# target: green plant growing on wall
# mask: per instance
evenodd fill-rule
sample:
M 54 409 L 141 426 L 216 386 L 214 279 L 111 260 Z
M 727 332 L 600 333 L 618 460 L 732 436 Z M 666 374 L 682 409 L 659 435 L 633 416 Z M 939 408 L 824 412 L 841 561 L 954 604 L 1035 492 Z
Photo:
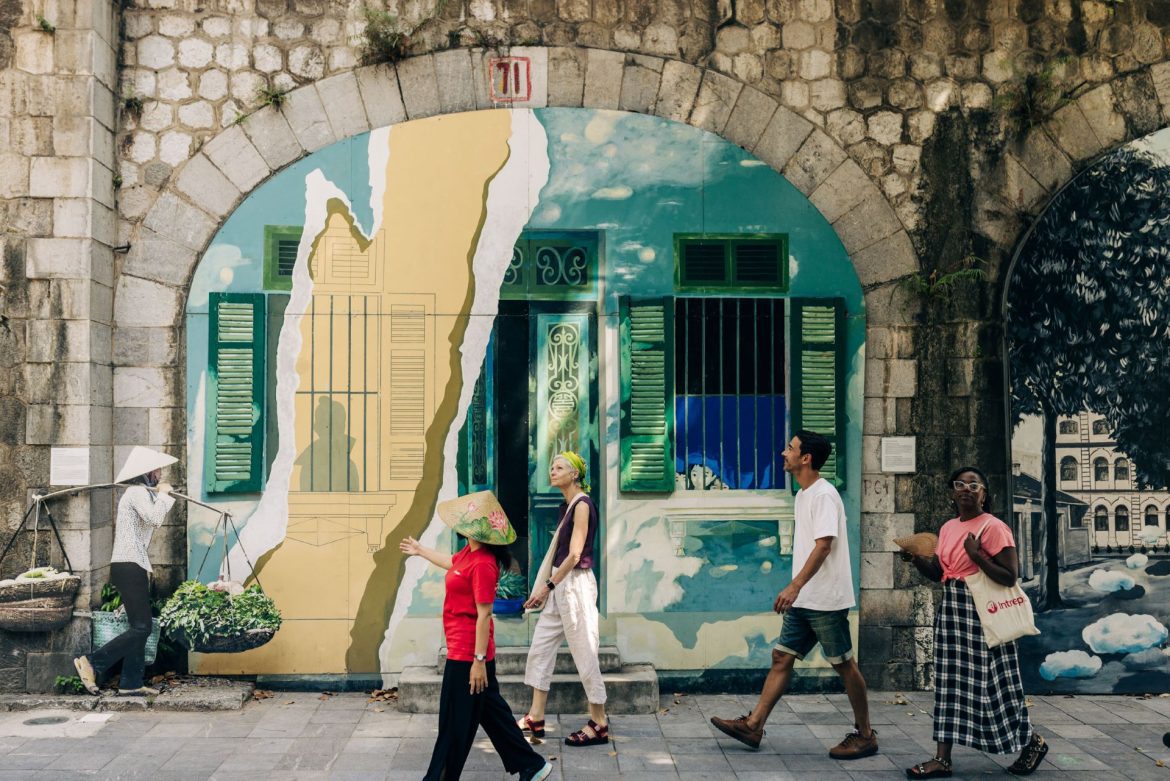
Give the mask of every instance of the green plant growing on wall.
M 133 117 L 136 121 L 141 119 L 144 107 L 144 102 L 141 96 L 135 93 L 127 93 L 123 101 L 123 107 L 128 116 Z
M 280 111 L 286 100 L 289 90 L 269 85 L 257 89 L 256 98 L 259 104 L 258 108 L 262 108 L 267 106 L 271 106 Z
M 363 65 L 392 64 L 402 59 L 406 54 L 410 36 L 401 28 L 397 16 L 386 11 L 367 7 L 363 9 L 366 25 L 361 50 L 361 61 Z
M 949 300 L 958 286 L 972 282 L 983 282 L 989 278 L 984 269 L 976 266 L 987 264 L 985 260 L 972 256 L 964 260 L 963 267 L 949 272 L 941 272 L 938 268 L 927 274 L 916 272 L 903 278 L 901 285 L 910 292 L 923 299 L 929 300 L 934 299 Z
M 56 30 L 55 26 L 42 15 L 37 14 L 36 18 L 37 26 L 41 31 L 52 34 Z
M 78 676 L 59 676 L 55 677 L 54 687 L 59 693 L 77 695 L 86 693 L 86 688 Z
M 1083 81 L 1067 89 L 1062 89 L 1057 76 L 1058 71 L 1068 62 L 1068 57 L 1058 57 L 1046 63 L 1037 72 L 1029 73 L 1008 86 L 996 97 L 995 107 L 1002 117 L 1008 131 L 1013 135 L 1019 136 L 1048 121 L 1056 111 L 1072 102 L 1078 90 L 1085 85 Z

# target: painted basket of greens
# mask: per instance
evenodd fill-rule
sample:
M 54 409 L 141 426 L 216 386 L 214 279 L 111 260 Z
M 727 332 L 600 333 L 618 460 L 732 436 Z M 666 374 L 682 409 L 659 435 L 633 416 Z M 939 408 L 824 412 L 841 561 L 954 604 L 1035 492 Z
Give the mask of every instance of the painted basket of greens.
M 518 571 L 510 570 L 501 574 L 498 582 L 496 596 L 493 605 L 493 614 L 505 616 L 522 614 L 527 588 L 526 578 Z
M 218 582 L 209 587 L 198 581 L 187 581 L 180 586 L 164 605 L 160 615 L 160 620 L 166 635 L 190 651 L 201 653 L 236 653 L 262 646 L 271 640 L 281 624 L 281 615 L 274 602 L 256 584 L 247 588 L 232 583 Z

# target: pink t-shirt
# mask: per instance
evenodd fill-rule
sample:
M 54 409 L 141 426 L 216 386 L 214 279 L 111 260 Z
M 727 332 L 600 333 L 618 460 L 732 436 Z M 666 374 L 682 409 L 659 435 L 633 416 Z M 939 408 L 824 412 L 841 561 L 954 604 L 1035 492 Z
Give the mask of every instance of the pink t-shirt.
M 936 552 L 943 571 L 942 580 L 957 580 L 979 571 L 979 567 L 968 555 L 964 547 L 964 541 L 969 533 L 979 536 L 981 528 L 980 547 L 988 556 L 993 557 L 1007 547 L 1016 547 L 1010 526 L 987 512 L 966 521 L 956 518 L 947 521 L 940 530 L 938 546 Z

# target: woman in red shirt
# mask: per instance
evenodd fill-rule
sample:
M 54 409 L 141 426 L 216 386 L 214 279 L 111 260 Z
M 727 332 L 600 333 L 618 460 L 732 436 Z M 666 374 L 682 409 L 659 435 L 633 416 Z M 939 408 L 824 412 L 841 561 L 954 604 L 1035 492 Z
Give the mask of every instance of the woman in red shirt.
M 1013 585 L 1018 577 L 1018 560 L 1012 529 L 989 512 L 990 500 L 986 475 L 974 467 L 962 467 L 951 475 L 952 498 L 959 516 L 947 521 L 940 530 L 936 554 L 928 557 L 902 553 L 903 560 L 911 561 L 924 577 L 943 584 L 943 598 L 936 615 L 934 659 L 935 683 L 934 739 L 938 745 L 935 757 L 906 770 L 906 777 L 915 779 L 952 777 L 951 749 L 955 743 L 998 754 L 1022 752 L 1007 771 L 1020 776 L 1033 773 L 1049 749 L 1043 738 L 1033 730 L 1025 702 L 1015 641 L 988 648 L 978 614 L 964 578 L 981 570 L 1000 585 Z
M 511 709 L 501 696 L 495 670 L 492 610 L 500 568 L 512 564 L 508 546 L 517 536 L 492 492 L 483 492 L 441 503 L 437 509 L 441 519 L 468 543 L 466 547 L 453 556 L 425 547 L 409 535 L 399 545 L 403 553 L 420 556 L 446 570 L 443 621 L 447 647 L 447 658 L 440 695 L 438 737 L 424 781 L 454 781 L 460 777 L 478 729 L 482 725 L 509 773 L 519 773 L 522 781 L 542 781 L 552 773 L 551 765 L 531 748 L 513 719 Z

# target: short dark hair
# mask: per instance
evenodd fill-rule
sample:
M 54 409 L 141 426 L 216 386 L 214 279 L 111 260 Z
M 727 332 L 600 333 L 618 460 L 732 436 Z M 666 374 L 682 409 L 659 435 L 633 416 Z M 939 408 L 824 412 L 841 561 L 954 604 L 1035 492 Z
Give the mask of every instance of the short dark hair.
M 965 472 L 970 472 L 975 474 L 980 480 L 984 488 L 983 499 L 981 510 L 986 513 L 991 513 L 992 500 L 989 483 L 985 474 L 981 469 L 971 466 L 962 466 L 952 473 L 948 482 L 948 488 Z M 958 509 L 956 505 L 956 513 Z
M 832 452 L 832 446 L 828 439 L 818 433 L 806 430 L 800 430 L 793 435 L 800 440 L 800 446 L 801 455 L 811 455 L 811 469 L 819 471 Z

